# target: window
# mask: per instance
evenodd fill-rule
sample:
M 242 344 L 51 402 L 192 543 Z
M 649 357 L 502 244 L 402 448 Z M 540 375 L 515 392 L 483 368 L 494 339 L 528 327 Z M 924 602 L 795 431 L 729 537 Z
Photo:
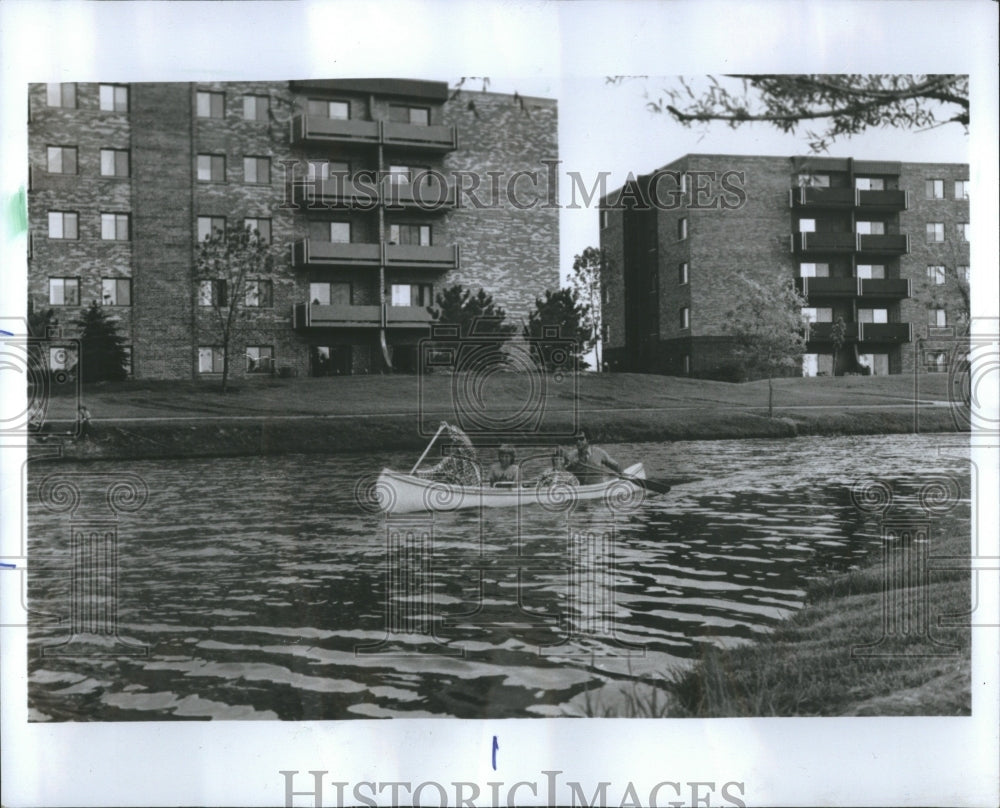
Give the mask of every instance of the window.
M 123 346 L 122 350 L 123 352 L 123 367 L 128 377 L 131 377 L 133 373 L 133 353 L 132 346 Z
M 222 347 L 214 346 L 199 346 L 198 351 L 199 362 L 198 369 L 198 373 L 222 373 L 224 364 L 224 353 Z
M 390 241 L 395 244 L 402 245 L 427 246 L 431 246 L 431 228 L 429 225 L 393 224 L 390 227 Z
M 101 213 L 101 236 L 102 240 L 128 241 L 130 236 L 129 231 L 129 214 L 119 213 Z
M 244 218 L 244 227 L 250 230 L 262 243 L 270 243 L 271 239 L 271 220 L 268 218 Z
M 211 237 L 216 236 L 216 231 L 220 231 L 220 235 L 225 233 L 226 225 L 226 219 L 223 217 L 199 216 L 197 221 L 198 237 L 198 241 L 202 242 Z
M 956 226 L 956 233 L 959 241 L 964 242 L 970 242 L 970 227 L 969 223 L 958 223 Z
M 859 308 L 857 314 L 858 322 L 863 323 L 883 324 L 888 322 L 888 313 L 887 309 L 881 308 L 873 308 L 871 309 Z
M 273 288 L 272 281 L 268 280 L 247 280 L 244 297 L 245 306 L 252 308 L 269 308 L 272 306 Z
M 927 243 L 939 243 L 944 241 L 944 223 L 938 222 L 926 223 L 926 239 Z
M 196 95 L 196 103 L 197 117 L 202 118 L 223 118 L 225 115 L 225 94 L 221 92 L 198 91 Z
M 48 214 L 48 237 L 51 239 L 78 239 L 78 214 L 74 212 L 56 212 L 50 211 Z
M 269 108 L 269 97 L 265 95 L 243 95 L 243 116 L 244 120 L 257 121 L 264 121 L 268 120 Z
M 390 291 L 391 301 L 390 306 L 407 306 L 420 307 L 433 305 L 433 287 L 429 284 L 392 284 Z
M 944 180 L 940 179 L 930 179 L 925 181 L 925 197 L 928 199 L 944 199 Z
M 48 107 L 76 108 L 76 83 L 50 83 L 46 85 L 46 102 Z
M 608 226 L 608 210 L 600 210 L 600 228 L 605 230 Z
M 802 318 L 805 322 L 812 323 L 820 323 L 833 322 L 833 310 L 829 307 L 805 307 L 801 309 Z
M 956 268 L 956 274 L 959 279 L 969 283 L 970 280 L 970 265 L 958 265 Z
M 678 284 L 683 285 L 689 283 L 689 266 L 688 262 L 681 262 L 678 267 Z
M 924 370 L 928 372 L 947 372 L 947 351 L 928 351 L 925 355 L 925 363 Z
M 688 329 L 690 326 L 690 313 L 688 307 L 681 307 L 679 311 L 679 329 Z
M 830 187 L 830 174 L 799 173 L 797 179 L 798 187 L 819 187 L 826 188 Z
M 800 263 L 799 268 L 799 273 L 800 277 L 829 277 L 829 263 L 810 263 Z
M 927 278 L 935 285 L 943 285 L 945 282 L 945 267 L 941 265 L 929 265 L 927 268 Z
M 80 305 L 80 283 L 78 278 L 49 278 L 49 304 L 55 306 L 75 306 Z
M 880 191 L 885 190 L 884 183 L 884 179 L 880 178 L 871 178 L 857 177 L 855 180 L 855 187 L 857 190 L 868 191 Z
M 389 178 L 391 184 L 395 185 L 410 184 L 412 177 L 412 170 L 409 166 L 394 165 L 390 165 L 389 170 Z
M 212 279 L 199 281 L 198 300 L 199 306 L 223 307 L 227 305 L 227 284 L 225 280 L 220 280 Z
M 246 351 L 246 372 L 251 373 L 268 373 L 273 372 L 273 360 L 274 358 L 272 346 L 247 346 Z
M 101 304 L 108 306 L 131 306 L 131 279 L 127 278 L 102 278 L 102 291 Z
M 389 105 L 389 121 L 397 123 L 406 123 L 414 125 L 428 126 L 430 122 L 430 112 L 429 108 L 421 107 L 414 107 L 403 105 Z
M 685 240 L 688 236 L 688 221 L 687 217 L 679 219 L 677 226 L 677 234 L 678 240 Z
M 969 199 L 969 180 L 957 180 L 954 184 L 954 198 L 957 200 Z
M 221 155 L 198 154 L 197 159 L 197 180 L 207 182 L 225 182 L 225 157 Z
M 885 279 L 885 265 L 870 265 L 858 264 L 856 278 L 867 279 Z
M 49 348 L 49 368 L 54 371 L 71 371 L 76 368 L 78 360 L 77 351 L 75 347 L 63 346 L 58 346 Z
M 947 314 L 945 309 L 941 308 L 930 308 L 928 311 L 928 325 L 931 327 L 947 327 Z
M 270 184 L 270 159 L 265 157 L 244 157 L 244 181 L 249 184 Z
M 128 112 L 128 87 L 123 85 L 100 84 L 99 89 L 99 106 L 101 110 L 109 111 L 124 112 Z
M 885 223 L 878 221 L 858 221 L 856 224 L 856 232 L 861 235 L 881 235 L 885 234 Z
M 130 174 L 130 165 L 129 152 L 126 150 L 108 149 L 100 149 L 100 155 L 101 165 L 100 172 L 102 176 L 128 177 Z
M 310 300 L 312 305 L 352 305 L 352 288 L 350 283 L 345 282 L 310 283 Z
M 350 117 L 350 108 L 348 103 L 343 101 L 332 101 L 314 100 L 312 99 L 308 101 L 308 115 L 313 116 L 337 120 L 348 120 Z
M 309 238 L 313 241 L 335 243 L 351 243 L 351 226 L 349 222 L 313 221 L 309 223 Z
M 308 168 L 307 177 L 309 181 L 325 181 L 330 179 L 331 174 L 335 177 L 348 177 L 350 173 L 350 167 L 349 163 L 341 161 L 326 161 L 322 162 L 308 162 Z
M 690 354 L 684 354 L 682 357 L 682 368 L 684 375 L 690 375 L 691 369 Z
M 816 232 L 816 219 L 804 218 L 799 220 L 799 233 L 811 233 Z
M 47 148 L 47 169 L 49 173 L 60 174 L 77 174 L 77 147 L 53 146 Z

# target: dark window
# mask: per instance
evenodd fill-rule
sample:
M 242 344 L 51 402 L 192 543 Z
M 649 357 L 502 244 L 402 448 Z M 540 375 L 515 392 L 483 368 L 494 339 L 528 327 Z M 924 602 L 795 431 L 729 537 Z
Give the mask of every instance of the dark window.
M 46 92 L 47 106 L 53 107 L 72 108 L 76 108 L 76 83 L 50 83 L 46 85 Z
M 221 155 L 199 154 L 197 158 L 197 180 L 205 182 L 225 182 L 225 157 Z
M 689 307 L 682 307 L 679 311 L 679 327 L 682 329 L 688 329 L 690 326 Z
M 927 199 L 944 199 L 944 180 L 940 179 L 928 179 L 925 183 L 925 195 Z
M 688 221 L 686 217 L 678 220 L 677 232 L 677 236 L 679 240 L 685 240 L 688 236 Z
M 350 108 L 348 103 L 343 101 L 329 101 L 310 99 L 307 106 L 308 114 L 312 116 L 331 119 L 346 120 L 350 118 Z
M 243 95 L 243 116 L 245 120 L 258 121 L 264 121 L 268 120 L 269 106 L 269 97 L 264 95 Z
M 99 106 L 101 110 L 121 112 L 127 112 L 129 108 L 128 91 L 128 87 L 123 85 L 100 84 L 99 89 Z
M 225 94 L 222 92 L 198 91 L 196 101 L 197 117 L 202 118 L 223 118 L 225 115 Z
M 390 241 L 395 244 L 402 245 L 427 246 L 431 246 L 431 227 L 427 225 L 401 224 L 392 224 L 390 227 Z
M 101 213 L 101 236 L 102 240 L 128 241 L 130 237 L 130 216 L 126 213 Z
M 425 307 L 433 304 L 433 286 L 429 284 L 390 284 L 390 305 L 406 307 Z
M 246 371 L 249 373 L 268 373 L 273 372 L 273 363 L 274 357 L 273 350 L 273 346 L 247 346 L 246 351 Z
M 49 278 L 49 304 L 55 306 L 76 306 L 80 304 L 80 282 L 78 278 Z
M 243 163 L 244 167 L 244 181 L 249 184 L 270 184 L 270 159 L 265 157 L 244 157 Z
M 245 306 L 253 308 L 269 308 L 273 305 L 272 301 L 273 291 L 272 281 L 268 280 L 247 280 L 244 295 Z
M 203 280 L 199 282 L 199 291 L 198 302 L 200 306 L 223 307 L 227 305 L 227 284 L 225 280 L 210 279 L 212 280 Z
M 49 146 L 47 149 L 47 169 L 49 173 L 64 174 L 77 174 L 77 148 L 65 146 Z
M 100 171 L 102 176 L 128 177 L 130 173 L 130 167 L 129 152 L 126 150 L 108 149 L 100 149 L 101 166 Z
M 682 285 L 689 283 L 689 266 L 687 262 L 683 262 L 679 264 L 678 273 L 678 283 Z
M 199 357 L 198 373 L 222 373 L 224 364 L 224 355 L 223 348 L 219 346 L 202 346 L 198 347 Z
M 256 233 L 256 237 L 265 243 L 271 243 L 271 220 L 268 218 L 244 218 L 244 226 L 252 232 L 250 233 Z
M 390 105 L 389 110 L 389 118 L 391 122 L 404 123 L 415 125 L 428 126 L 430 122 L 430 112 L 429 108 L 403 105 Z
M 50 239 L 78 239 L 78 214 L 74 212 L 68 212 L 50 211 L 48 214 L 48 235 Z
M 199 216 L 197 221 L 198 235 L 198 241 L 202 242 L 215 235 L 217 230 L 224 234 L 226 227 L 226 217 Z
M 312 305 L 352 305 L 352 285 L 348 282 L 322 282 L 310 284 L 310 300 Z

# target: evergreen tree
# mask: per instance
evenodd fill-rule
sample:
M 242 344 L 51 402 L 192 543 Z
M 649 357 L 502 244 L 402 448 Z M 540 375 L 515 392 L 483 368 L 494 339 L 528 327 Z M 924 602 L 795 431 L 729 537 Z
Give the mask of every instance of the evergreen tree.
M 582 357 L 592 348 L 594 341 L 593 331 L 589 323 L 590 307 L 580 301 L 577 289 L 563 288 L 555 292 L 547 289 L 543 298 L 536 298 L 535 310 L 530 313 L 528 323 L 524 330 L 524 337 L 532 341 L 532 347 L 540 364 L 551 370 L 566 367 L 566 363 L 554 359 L 554 346 L 570 340 L 574 346 L 572 353 L 576 360 L 576 368 L 584 369 L 590 366 Z
M 507 323 L 505 310 L 494 302 L 492 296 L 481 289 L 474 295 L 460 284 L 456 284 L 439 292 L 436 296 L 437 307 L 428 307 L 428 311 L 435 323 L 458 325 L 461 338 L 485 336 L 504 341 L 510 338 L 516 329 L 514 325 Z
M 109 317 L 105 309 L 98 305 L 94 300 L 75 323 L 81 328 L 80 343 L 81 354 L 78 365 L 82 383 L 101 381 L 118 381 L 126 379 L 128 358 L 125 349 L 124 339 L 118 334 L 116 321 Z

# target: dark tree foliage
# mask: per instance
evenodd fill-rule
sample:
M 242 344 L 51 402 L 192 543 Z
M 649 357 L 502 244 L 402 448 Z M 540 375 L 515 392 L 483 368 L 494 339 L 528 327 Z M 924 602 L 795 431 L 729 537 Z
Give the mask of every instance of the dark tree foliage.
M 109 317 L 105 309 L 93 301 L 76 322 L 80 328 L 80 356 L 78 366 L 82 382 L 86 383 L 102 381 L 120 381 L 126 379 L 128 358 L 125 349 L 125 341 L 118 333 L 116 321 Z
M 795 132 L 800 125 L 805 125 L 810 147 L 815 153 L 825 151 L 836 139 L 858 134 L 870 128 L 894 128 L 923 130 L 954 122 L 969 129 L 969 77 L 965 75 L 941 74 L 914 75 L 902 74 L 732 74 L 719 77 L 710 76 L 699 79 L 676 78 L 673 85 L 648 93 L 647 108 L 656 113 L 666 113 L 685 126 L 721 120 L 733 128 L 756 122 L 768 124 L 786 133 Z M 608 83 L 620 83 L 631 77 L 608 77 Z
M 436 324 L 448 324 L 458 326 L 459 336 L 463 338 L 485 336 L 503 341 L 509 339 L 517 328 L 506 321 L 506 311 L 494 302 L 492 296 L 481 289 L 475 295 L 459 283 L 436 293 L 436 307 L 428 307 L 428 311 Z
M 579 369 L 586 369 L 589 365 L 582 357 L 593 347 L 594 339 L 593 331 L 589 323 L 590 307 L 581 302 L 576 289 L 563 288 L 555 292 L 547 289 L 543 298 L 536 298 L 535 309 L 530 313 L 528 323 L 523 332 L 524 337 L 532 341 L 532 348 L 537 358 L 549 371 L 566 367 L 566 363 L 554 359 L 553 344 L 568 341 L 573 345 L 572 352 Z

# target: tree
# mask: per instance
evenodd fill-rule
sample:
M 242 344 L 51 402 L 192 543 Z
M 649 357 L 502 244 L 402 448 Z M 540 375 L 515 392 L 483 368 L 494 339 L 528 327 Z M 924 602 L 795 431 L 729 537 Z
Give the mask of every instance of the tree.
M 593 347 L 593 333 L 588 321 L 590 316 L 589 307 L 580 301 L 577 289 L 563 288 L 555 292 L 546 289 L 544 298 L 536 298 L 535 310 L 530 313 L 528 322 L 523 331 L 524 337 L 531 341 L 536 360 L 547 369 L 552 370 L 566 367 L 566 362 L 554 358 L 553 343 L 569 340 L 574 345 L 573 352 L 578 368 L 585 369 L 590 365 L 581 357 Z M 550 337 L 550 330 L 550 326 L 556 336 Z
M 258 278 L 270 272 L 274 262 L 271 247 L 258 231 L 234 225 L 224 230 L 216 228 L 201 242 L 195 261 L 195 276 L 198 286 L 199 303 L 212 309 L 214 322 L 223 353 L 222 391 L 226 393 L 230 366 L 230 348 L 234 334 L 248 317 L 248 306 L 264 305 L 263 299 L 271 294 L 270 282 Z
M 768 415 L 773 418 L 773 377 L 801 365 L 805 344 L 802 311 L 807 302 L 793 285 L 777 279 L 764 282 L 740 276 L 741 287 L 735 291 L 735 296 L 740 302 L 735 309 L 728 312 L 726 329 L 735 342 L 734 356 L 742 365 L 745 371 L 768 379 Z
M 970 282 L 968 274 L 969 268 L 968 262 L 963 265 L 952 262 L 932 269 L 935 271 L 914 285 L 914 299 L 929 308 L 945 308 L 949 313 L 949 318 L 964 331 L 968 329 L 971 316 Z M 959 260 L 963 260 L 960 256 L 952 256 Z M 964 260 L 968 261 L 967 255 Z
M 117 324 L 96 301 L 92 301 L 76 322 L 80 329 L 80 355 L 78 366 L 82 382 L 121 381 L 127 378 L 128 357 L 125 348 L 125 341 L 118 333 Z
M 572 286 L 589 310 L 583 324 L 591 329 L 591 346 L 595 353 L 596 369 L 600 371 L 603 367 L 601 357 L 602 349 L 603 319 L 601 289 L 601 272 L 606 259 L 604 252 L 598 248 L 586 247 L 581 254 L 575 256 L 573 265 Z
M 837 366 L 838 356 L 845 342 L 847 333 L 847 325 L 842 316 L 838 316 L 831 328 L 832 358 L 832 375 L 837 376 Z
M 488 336 L 501 342 L 509 339 L 517 327 L 506 322 L 506 311 L 495 303 L 492 296 L 481 289 L 475 295 L 459 283 L 438 292 L 436 296 L 437 306 L 427 309 L 435 323 L 458 325 L 459 336 L 464 339 L 471 337 Z
M 946 74 L 928 75 L 876 74 L 732 74 L 717 78 L 710 75 L 703 80 L 677 79 L 674 86 L 665 88 L 647 102 L 647 108 L 656 113 L 667 113 L 684 126 L 720 120 L 733 128 L 756 122 L 768 124 L 785 133 L 795 132 L 800 124 L 819 123 L 822 128 L 807 130 L 811 151 L 824 152 L 835 139 L 856 135 L 871 127 L 891 127 L 923 130 L 954 122 L 969 130 L 969 76 Z M 627 77 L 608 77 L 610 83 L 621 83 Z

